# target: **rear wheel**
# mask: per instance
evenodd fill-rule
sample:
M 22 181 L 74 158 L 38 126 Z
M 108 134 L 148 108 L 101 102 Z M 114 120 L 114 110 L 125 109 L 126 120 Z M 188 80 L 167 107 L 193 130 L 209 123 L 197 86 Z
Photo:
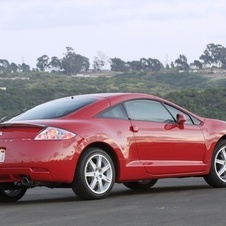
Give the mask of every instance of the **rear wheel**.
M 215 187 L 226 187 L 226 141 L 222 140 L 217 145 L 214 151 L 212 158 L 210 173 L 206 176 L 204 178 L 205 180 L 210 186 Z
M 0 201 L 3 202 L 15 202 L 22 198 L 25 194 L 27 190 L 27 188 L 23 187 L 17 187 L 11 184 L 0 184 Z
M 111 158 L 107 153 L 102 150 L 98 148 L 88 148 L 82 155 L 78 163 L 74 180 L 72 184 L 72 188 L 76 195 L 82 199 L 98 199 L 105 198 L 110 192 L 114 184 L 115 180 L 115 169 L 114 164 Z
M 131 189 L 136 190 L 148 189 L 153 186 L 154 186 L 154 185 L 157 181 L 157 179 L 154 179 L 150 180 L 141 180 L 133 182 L 127 182 L 123 183 L 125 186 Z

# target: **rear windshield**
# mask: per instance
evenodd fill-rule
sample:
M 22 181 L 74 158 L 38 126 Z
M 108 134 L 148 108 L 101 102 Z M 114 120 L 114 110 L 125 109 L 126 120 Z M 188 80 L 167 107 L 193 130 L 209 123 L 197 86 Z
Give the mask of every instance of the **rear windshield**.
M 77 97 L 71 97 L 63 98 L 44 103 L 33 108 L 11 119 L 10 121 L 30 120 L 43 119 L 48 119 L 61 117 L 73 112 L 96 101 L 98 99 L 89 97 L 75 96 Z

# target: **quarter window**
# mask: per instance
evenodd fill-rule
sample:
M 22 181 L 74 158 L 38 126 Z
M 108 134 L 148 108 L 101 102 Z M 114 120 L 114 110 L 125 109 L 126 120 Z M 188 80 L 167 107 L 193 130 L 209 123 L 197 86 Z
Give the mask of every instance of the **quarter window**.
M 118 105 L 113 107 L 112 107 L 106 110 L 99 115 L 98 116 L 98 117 L 111 118 L 123 119 L 127 119 L 127 117 L 125 111 L 122 106 L 123 105 Z

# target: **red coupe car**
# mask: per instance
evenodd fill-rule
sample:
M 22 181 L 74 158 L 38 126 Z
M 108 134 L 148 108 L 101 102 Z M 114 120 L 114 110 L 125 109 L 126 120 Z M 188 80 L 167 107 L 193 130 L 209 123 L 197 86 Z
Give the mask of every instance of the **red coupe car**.
M 207 118 L 202 118 L 166 100 L 152 95 L 135 93 L 103 93 L 101 94 L 91 94 L 72 96 L 51 101 L 37 106 L 11 119 L 0 124 L 0 202 L 11 202 L 16 201 L 23 197 L 28 188 L 43 186 L 52 188 L 61 187 L 67 187 L 72 188 L 76 195 L 82 199 L 98 199 L 106 197 L 110 192 L 115 182 L 122 183 L 127 187 L 133 189 L 148 189 L 156 183 L 159 178 L 202 176 L 208 184 L 214 187 L 226 187 L 226 122 Z

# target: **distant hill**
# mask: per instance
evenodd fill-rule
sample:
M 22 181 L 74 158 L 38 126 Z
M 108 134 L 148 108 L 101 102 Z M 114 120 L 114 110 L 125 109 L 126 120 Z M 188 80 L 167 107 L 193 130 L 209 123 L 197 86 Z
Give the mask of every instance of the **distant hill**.
M 150 73 L 133 73 L 123 74 L 107 73 L 91 74 L 88 76 L 72 76 L 59 75 L 48 73 L 41 73 L 33 72 L 26 74 L 10 75 L 1 75 L 0 80 L 0 118 L 6 116 L 10 117 L 17 114 L 25 109 L 29 108 L 49 100 L 65 96 L 88 93 L 105 92 L 137 92 L 148 93 L 161 96 L 177 103 L 202 116 L 218 118 L 226 120 L 225 108 L 226 86 L 226 74 L 218 72 L 218 73 L 211 72 L 201 73 L 179 73 L 167 71 L 166 72 Z

